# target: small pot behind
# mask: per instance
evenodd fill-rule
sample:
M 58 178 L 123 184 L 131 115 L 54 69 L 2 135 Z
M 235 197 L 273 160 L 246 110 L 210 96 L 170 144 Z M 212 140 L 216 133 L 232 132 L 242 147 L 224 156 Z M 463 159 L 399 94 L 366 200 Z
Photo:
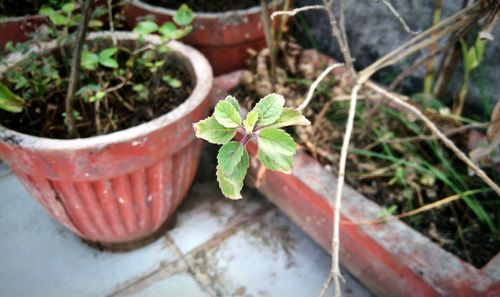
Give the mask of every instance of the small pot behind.
M 28 190 L 52 217 L 82 238 L 105 246 L 138 241 L 154 233 L 172 214 L 185 196 L 195 176 L 201 151 L 201 142 L 196 139 L 191 124 L 207 116 L 210 106 L 210 91 L 212 84 L 212 70 L 206 59 L 195 49 L 177 42 L 170 42 L 170 46 L 175 56 L 190 69 L 195 87 L 189 98 L 175 109 L 160 117 L 137 126 L 105 135 L 79 139 L 63 140 L 36 137 L 17 132 L 0 126 L 0 158 L 9 165 Z M 123 42 L 136 40 L 137 35 L 127 32 L 115 32 L 116 39 Z M 91 33 L 87 40 L 111 36 L 109 32 Z M 156 36 L 147 36 L 145 41 L 159 45 L 160 39 Z M 50 50 L 56 46 L 53 41 L 42 50 Z M 7 62 L 14 63 L 22 57 L 13 56 Z
M 37 15 L 28 16 L 8 18 L 0 20 L 0 49 L 3 49 L 8 42 L 11 41 L 15 43 L 19 42 L 23 42 L 29 39 L 30 35 L 34 33 L 40 26 L 49 22 L 45 16 Z
M 217 75 L 239 69 L 244 68 L 248 54 L 248 50 L 251 49 L 258 51 L 266 46 L 261 15 L 261 8 L 258 6 L 253 8 L 217 13 L 207 13 L 193 12 L 194 17 L 192 23 L 193 29 L 191 33 L 182 40 L 188 44 L 192 45 L 202 52 L 207 58 L 211 64 L 214 70 L 214 74 Z M 153 16 L 156 23 L 161 24 L 171 20 L 175 14 L 175 10 L 163 8 L 158 6 L 151 5 L 139 0 L 133 0 L 125 9 L 125 16 L 127 24 L 132 28 L 141 20 L 149 16 Z

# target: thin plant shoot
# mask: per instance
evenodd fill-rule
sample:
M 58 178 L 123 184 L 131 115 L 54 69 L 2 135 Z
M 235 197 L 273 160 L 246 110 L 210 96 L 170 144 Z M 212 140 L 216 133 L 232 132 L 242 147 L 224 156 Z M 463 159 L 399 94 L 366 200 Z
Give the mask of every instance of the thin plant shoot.
M 226 198 L 235 199 L 242 199 L 241 192 L 249 164 L 249 155 L 246 147 L 249 141 L 253 139 L 257 140 L 258 146 L 258 159 L 265 168 L 272 170 L 290 174 L 292 170 L 293 158 L 296 152 L 296 144 L 291 136 L 281 128 L 294 125 L 311 125 L 299 110 L 284 107 L 285 100 L 281 95 L 273 93 L 262 98 L 247 115 L 245 119 L 241 119 L 239 103 L 234 97 L 229 96 L 217 103 L 213 115 L 194 124 L 196 136 L 214 144 L 221 144 L 217 157 L 218 164 L 216 174 L 220 189 Z M 238 131 L 244 135 L 240 141 L 233 140 Z

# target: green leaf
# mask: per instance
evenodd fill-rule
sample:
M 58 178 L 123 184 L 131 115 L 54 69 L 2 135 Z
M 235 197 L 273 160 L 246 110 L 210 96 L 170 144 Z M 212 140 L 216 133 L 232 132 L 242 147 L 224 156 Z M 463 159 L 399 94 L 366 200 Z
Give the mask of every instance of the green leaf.
M 117 60 L 111 57 L 116 53 L 118 49 L 115 47 L 111 47 L 113 48 L 109 48 L 102 50 L 99 54 L 99 63 L 104 66 L 106 67 L 113 68 L 118 68 L 118 65 Z
M 184 37 L 189 34 L 192 30 L 192 26 L 190 25 L 189 25 L 182 28 L 176 30 L 175 35 L 173 38 L 174 39 L 180 39 Z
M 159 29 L 159 31 L 163 37 L 170 39 L 175 39 L 176 37 L 176 29 L 177 31 L 175 24 L 171 22 L 165 22 Z
M 14 113 L 18 113 L 22 111 L 23 109 L 24 99 L 16 95 L 9 90 L 6 86 L 1 83 L 0 84 L 0 109 L 2 109 L 6 111 Z
M 29 83 L 29 82 L 25 76 L 21 75 L 20 76 L 16 78 L 15 83 L 16 83 L 14 88 L 17 90 L 22 88 L 28 85 Z
M 102 65 L 106 67 L 113 68 L 118 68 L 119 66 L 116 60 L 112 58 L 106 58 L 102 59 L 99 59 L 99 63 Z
M 475 46 L 477 57 L 478 60 L 481 61 L 483 57 L 486 44 L 486 41 L 478 38 L 476 41 Z
M 97 84 L 90 83 L 90 84 L 84 86 L 79 89 L 76 93 L 76 95 L 84 97 L 88 97 L 97 92 L 101 90 L 100 86 Z
M 103 50 L 99 53 L 99 58 L 109 58 L 114 55 L 117 51 L 118 49 L 115 47 L 110 47 L 112 48 L 107 48 Z
M 243 145 L 239 142 L 235 141 L 231 141 L 223 145 L 219 150 L 217 157 L 218 162 L 218 166 L 222 172 L 228 175 L 232 174 L 235 168 L 240 161 L 242 156 L 245 149 Z
M 396 205 L 390 205 L 392 206 L 382 208 L 376 215 L 376 218 L 381 218 L 392 215 L 397 209 L 399 207 Z
M 235 97 L 231 96 L 227 96 L 224 100 L 228 101 L 229 102 L 234 106 L 238 113 L 240 113 L 240 108 L 239 103 Z
M 273 128 L 266 128 L 259 131 L 258 138 L 258 158 L 266 168 L 286 173 L 291 173 L 292 168 L 293 158 L 296 152 L 296 145 L 291 136 L 281 129 Z
M 232 139 L 233 139 L 236 133 L 236 128 L 227 128 L 221 125 L 217 122 L 213 116 L 193 124 L 196 133 L 196 137 L 201 138 L 211 143 L 216 144 L 224 144 L 228 143 Z
M 258 119 L 258 112 L 254 111 L 252 111 L 248 113 L 246 118 L 243 122 L 243 126 L 244 126 L 247 133 L 252 133 L 256 123 Z
M 67 14 L 71 14 L 74 10 L 75 9 L 75 5 L 74 4 L 70 2 L 71 3 L 67 3 L 63 5 L 61 9 Z
M 95 70 L 99 62 L 99 57 L 98 55 L 88 51 L 84 50 L 82 53 L 81 58 L 81 65 L 84 69 L 91 70 Z
M 150 34 L 158 30 L 158 26 L 155 22 L 148 20 L 144 21 L 143 21 L 137 24 L 133 30 L 133 32 L 138 34 L 141 35 L 145 35 Z
M 241 123 L 241 118 L 239 113 L 233 105 L 229 101 L 223 100 L 218 102 L 215 108 L 214 116 L 218 123 L 227 128 L 234 128 L 238 127 Z
M 472 47 L 468 50 L 466 59 L 467 69 L 472 70 L 479 66 L 479 62 L 477 56 L 475 47 Z
M 133 85 L 132 89 L 137 92 L 140 92 L 144 90 L 144 85 L 142 84 L 137 84 Z
M 162 80 L 166 82 L 170 87 L 174 88 L 178 88 L 182 86 L 182 82 L 179 80 L 170 76 L 171 75 L 164 75 L 163 77 L 162 75 Z
M 56 12 L 53 13 L 49 15 L 49 17 L 50 20 L 54 25 L 59 26 L 65 25 L 68 20 L 68 18 Z
M 282 95 L 272 93 L 272 94 L 268 95 L 263 98 L 257 103 L 253 109 L 258 112 L 259 118 L 257 124 L 260 127 L 272 124 L 279 118 L 282 112 L 285 101 Z
M 231 174 L 228 174 L 221 170 L 220 166 L 218 166 L 216 174 L 218 183 L 221 190 L 225 197 L 235 200 L 237 199 L 241 199 L 242 197 L 240 193 L 243 186 L 244 179 L 246 175 L 249 165 L 249 157 L 248 153 L 245 148 L 241 157 L 238 163 Z
M 49 16 L 55 12 L 54 9 L 49 6 L 45 5 L 43 5 L 39 10 L 38 14 L 44 16 Z
M 309 120 L 302 115 L 300 111 L 294 109 L 288 108 L 284 108 L 280 116 L 277 121 L 273 124 L 269 125 L 268 128 L 277 128 L 295 125 L 309 125 L 311 124 Z
M 89 21 L 88 26 L 91 28 L 99 28 L 103 26 L 104 25 L 102 21 L 93 19 Z
M 182 4 L 176 12 L 173 18 L 174 22 L 180 26 L 186 26 L 190 24 L 193 18 L 193 13 L 191 9 L 185 4 Z

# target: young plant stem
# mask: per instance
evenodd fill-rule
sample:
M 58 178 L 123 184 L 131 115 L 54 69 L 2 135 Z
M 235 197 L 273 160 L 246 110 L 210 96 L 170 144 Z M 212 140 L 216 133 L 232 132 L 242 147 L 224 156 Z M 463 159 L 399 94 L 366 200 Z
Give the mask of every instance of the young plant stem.
M 251 138 L 252 134 L 248 134 L 246 135 L 245 135 L 243 139 L 240 142 L 242 146 L 246 146 L 246 145 Z
M 76 43 L 73 52 L 68 88 L 65 102 L 66 122 L 68 130 L 69 138 L 77 137 L 77 133 L 74 116 L 73 115 L 73 101 L 74 97 L 79 81 L 79 74 L 80 68 L 81 54 L 86 35 L 87 28 L 91 13 L 93 2 L 93 0 L 85 0 L 82 10 L 82 14 L 81 19 L 76 36 Z
M 423 92 L 427 94 L 432 94 L 433 81 L 434 77 L 433 73 L 434 65 L 434 61 L 433 56 L 427 60 L 426 68 L 426 72 L 424 80 L 424 88 Z M 432 26 L 436 24 L 440 21 L 441 17 L 442 5 L 442 0 L 436 0 L 435 3 Z M 436 52 L 437 42 L 434 42 L 429 45 L 428 50 L 430 54 Z

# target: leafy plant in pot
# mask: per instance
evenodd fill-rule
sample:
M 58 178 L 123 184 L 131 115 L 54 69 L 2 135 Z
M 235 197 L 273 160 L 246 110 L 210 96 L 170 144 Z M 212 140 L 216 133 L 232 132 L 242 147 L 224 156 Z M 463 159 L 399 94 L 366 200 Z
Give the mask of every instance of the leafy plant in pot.
M 133 0 L 125 9 L 126 21 L 132 28 L 142 19 L 152 16 L 159 26 L 165 22 L 175 20 L 175 10 L 180 3 L 187 2 L 194 10 L 192 26 L 194 31 L 183 40 L 201 51 L 207 58 L 211 64 L 216 75 L 239 69 L 245 66 L 245 62 L 247 58 L 249 49 L 260 50 L 266 46 L 265 35 L 263 28 L 267 20 L 261 20 L 262 10 L 258 0 L 232 1 L 166 1 Z M 284 1 L 276 1 L 274 7 L 269 7 L 271 12 Z
M 101 32 L 89 34 L 85 40 L 85 24 L 90 13 L 90 1 L 86 1 L 79 28 L 74 40 L 76 44 L 71 65 L 67 65 L 67 46 L 58 47 L 56 40 L 33 47 L 26 54 L 14 53 L 8 56 L 0 69 L 0 105 L 5 111 L 1 111 L 0 142 L 0 156 L 11 168 L 31 193 L 54 218 L 81 237 L 93 242 L 114 246 L 145 239 L 159 229 L 183 199 L 194 177 L 199 158 L 201 146 L 191 129 L 191 123 L 204 117 L 210 107 L 209 94 L 212 83 L 212 71 L 206 59 L 193 48 L 171 40 L 174 30 L 184 30 L 183 26 L 161 31 L 161 36 L 129 32 Z M 77 80 L 72 76 L 79 72 L 81 77 Z M 74 97 L 74 103 L 67 99 Z

